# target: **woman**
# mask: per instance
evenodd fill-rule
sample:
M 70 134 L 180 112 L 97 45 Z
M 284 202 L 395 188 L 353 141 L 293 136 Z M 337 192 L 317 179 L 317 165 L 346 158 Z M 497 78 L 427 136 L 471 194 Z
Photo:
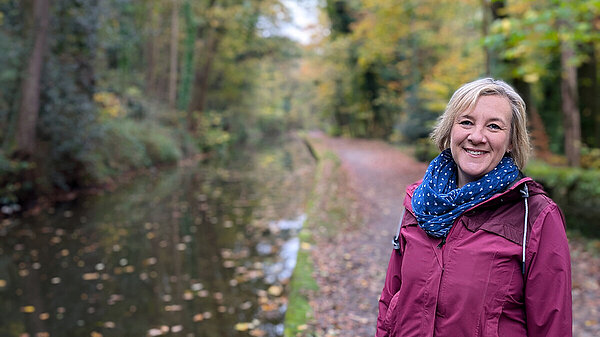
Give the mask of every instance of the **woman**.
M 572 336 L 570 256 L 562 213 L 538 183 L 520 173 L 527 160 L 530 144 L 526 126 L 525 104 L 519 95 L 505 82 L 487 78 L 465 84 L 454 93 L 432 134 L 432 138 L 442 152 L 430 164 L 422 181 L 408 187 L 404 203 L 405 210 L 389 264 L 385 284 L 379 302 L 379 312 L 376 336 L 449 336 L 527 336 L 531 337 Z

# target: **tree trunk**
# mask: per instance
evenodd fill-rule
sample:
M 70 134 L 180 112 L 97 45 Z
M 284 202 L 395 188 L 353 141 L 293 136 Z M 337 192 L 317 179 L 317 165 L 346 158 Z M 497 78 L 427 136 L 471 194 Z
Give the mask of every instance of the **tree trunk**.
M 177 69 L 178 53 L 179 21 L 179 0 L 173 0 L 172 14 L 171 19 L 171 30 L 170 53 L 170 70 L 169 75 L 168 98 L 169 105 L 172 109 L 175 107 L 177 90 Z
M 49 0 L 35 0 L 33 10 L 35 19 L 34 26 L 34 44 L 32 52 L 28 60 L 26 73 L 22 85 L 22 96 L 19 110 L 16 141 L 17 145 L 16 153 L 18 157 L 27 158 L 32 156 L 35 150 L 36 134 L 36 128 L 40 104 L 40 97 L 41 79 L 46 48 L 50 16 L 50 7 Z
M 561 93 L 562 109 L 564 121 L 565 135 L 565 152 L 569 166 L 576 167 L 580 165 L 581 131 L 579 110 L 577 103 L 577 73 L 576 68 L 572 63 L 575 55 L 573 48 L 567 41 L 561 41 Z
M 489 0 L 481 0 L 482 10 L 482 37 L 485 38 L 488 36 L 489 28 Z M 485 61 L 485 73 L 487 76 L 491 76 L 491 55 L 490 51 L 488 47 L 484 45 L 483 47 L 484 51 Z
M 196 25 L 194 22 L 190 0 L 186 0 L 183 8 L 185 23 L 185 36 L 181 76 L 181 82 L 179 86 L 179 92 L 177 104 L 177 108 L 180 110 L 186 110 L 190 103 L 191 92 L 195 70 L 195 64 L 194 59 L 196 36 Z
M 587 57 L 587 60 L 579 66 L 577 72 L 579 105 L 581 116 L 581 122 L 582 142 L 590 147 L 600 147 L 600 127 L 599 94 L 598 96 L 599 89 L 597 75 L 597 60 L 595 51 L 595 47 L 593 43 L 589 43 L 582 46 Z
M 209 78 L 216 52 L 217 52 L 220 40 L 220 34 L 218 29 L 213 31 L 209 34 L 208 41 L 206 48 L 206 57 L 203 65 L 196 74 L 194 84 L 194 93 L 192 101 L 188 110 L 188 119 L 190 131 L 194 134 L 196 131 L 196 118 L 195 114 L 202 114 L 205 108 L 206 98 L 209 87 Z
M 157 91 L 156 86 L 156 68 L 158 52 L 156 36 L 156 32 L 158 28 L 156 17 L 154 13 L 155 11 L 155 6 L 154 1 L 149 1 L 148 4 L 147 12 L 149 23 L 146 33 L 146 38 L 144 51 L 146 64 L 145 74 L 146 90 L 149 95 L 153 97 Z

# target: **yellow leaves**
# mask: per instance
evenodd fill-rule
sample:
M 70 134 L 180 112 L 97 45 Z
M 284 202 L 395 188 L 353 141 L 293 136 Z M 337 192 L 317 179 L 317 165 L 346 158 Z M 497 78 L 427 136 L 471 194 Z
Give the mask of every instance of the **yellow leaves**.
M 539 74 L 535 73 L 530 73 L 525 75 L 524 76 L 524 81 L 528 83 L 534 83 L 538 81 L 539 81 Z
M 35 307 L 31 305 L 27 305 L 29 306 L 24 306 L 20 308 L 20 311 L 24 313 L 31 313 L 35 312 Z
M 250 324 L 252 323 L 247 323 L 243 322 L 245 323 L 238 323 L 234 326 L 235 330 L 244 332 L 245 331 L 249 330 Z
M 7 285 L 7 281 L 3 279 L 0 279 L 0 288 L 5 288 Z
M 265 332 L 262 330 L 256 327 L 260 324 L 260 320 L 255 319 L 251 322 L 240 322 L 236 324 L 235 324 L 234 328 L 236 331 L 245 332 L 250 330 L 249 335 L 254 336 L 260 337 L 265 335 Z
M 96 103 L 100 106 L 100 112 L 101 116 L 109 117 L 113 118 L 122 116 L 125 112 L 125 110 L 122 106 L 120 99 L 115 94 L 108 92 L 99 92 L 95 93 L 93 98 Z

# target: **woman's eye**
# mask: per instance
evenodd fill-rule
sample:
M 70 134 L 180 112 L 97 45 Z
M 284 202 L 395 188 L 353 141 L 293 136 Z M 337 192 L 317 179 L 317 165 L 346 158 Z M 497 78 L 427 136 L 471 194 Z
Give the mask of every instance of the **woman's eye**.
M 462 120 L 464 121 L 460 121 L 459 124 L 462 125 L 472 125 L 472 122 L 468 120 Z
M 502 128 L 498 125 L 493 123 L 494 124 L 490 124 L 489 127 L 492 129 L 500 130 Z

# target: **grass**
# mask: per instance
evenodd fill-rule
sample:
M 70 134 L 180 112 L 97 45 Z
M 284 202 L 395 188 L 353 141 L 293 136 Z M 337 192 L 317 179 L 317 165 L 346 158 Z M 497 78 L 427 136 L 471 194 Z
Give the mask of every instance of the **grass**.
M 320 240 L 326 240 L 336 235 L 343 230 L 358 223 L 356 202 L 348 191 L 344 173 L 340 168 L 341 164 L 339 159 L 333 152 L 325 150 L 316 139 L 310 139 L 308 144 L 316 153 L 315 157 L 319 159 L 315 174 L 315 182 L 306 206 L 307 218 L 305 225 L 299 236 L 301 244 L 295 269 L 290 284 L 290 291 L 287 311 L 285 318 L 284 337 L 299 336 L 314 336 L 315 332 L 310 325 L 311 319 L 314 317 L 310 303 L 311 294 L 315 294 L 319 290 L 318 285 L 314 276 L 316 268 L 311 254 L 317 245 L 316 238 Z
M 285 320 L 284 336 L 289 337 L 294 336 L 307 330 L 307 321 L 312 318 L 312 310 L 309 301 L 308 292 L 318 290 L 318 286 L 313 276 L 314 269 L 314 265 L 310 255 L 310 250 L 312 238 L 311 232 L 307 229 L 303 229 L 300 233 L 301 248 L 298 252 L 297 263 L 291 280 L 289 297 Z

